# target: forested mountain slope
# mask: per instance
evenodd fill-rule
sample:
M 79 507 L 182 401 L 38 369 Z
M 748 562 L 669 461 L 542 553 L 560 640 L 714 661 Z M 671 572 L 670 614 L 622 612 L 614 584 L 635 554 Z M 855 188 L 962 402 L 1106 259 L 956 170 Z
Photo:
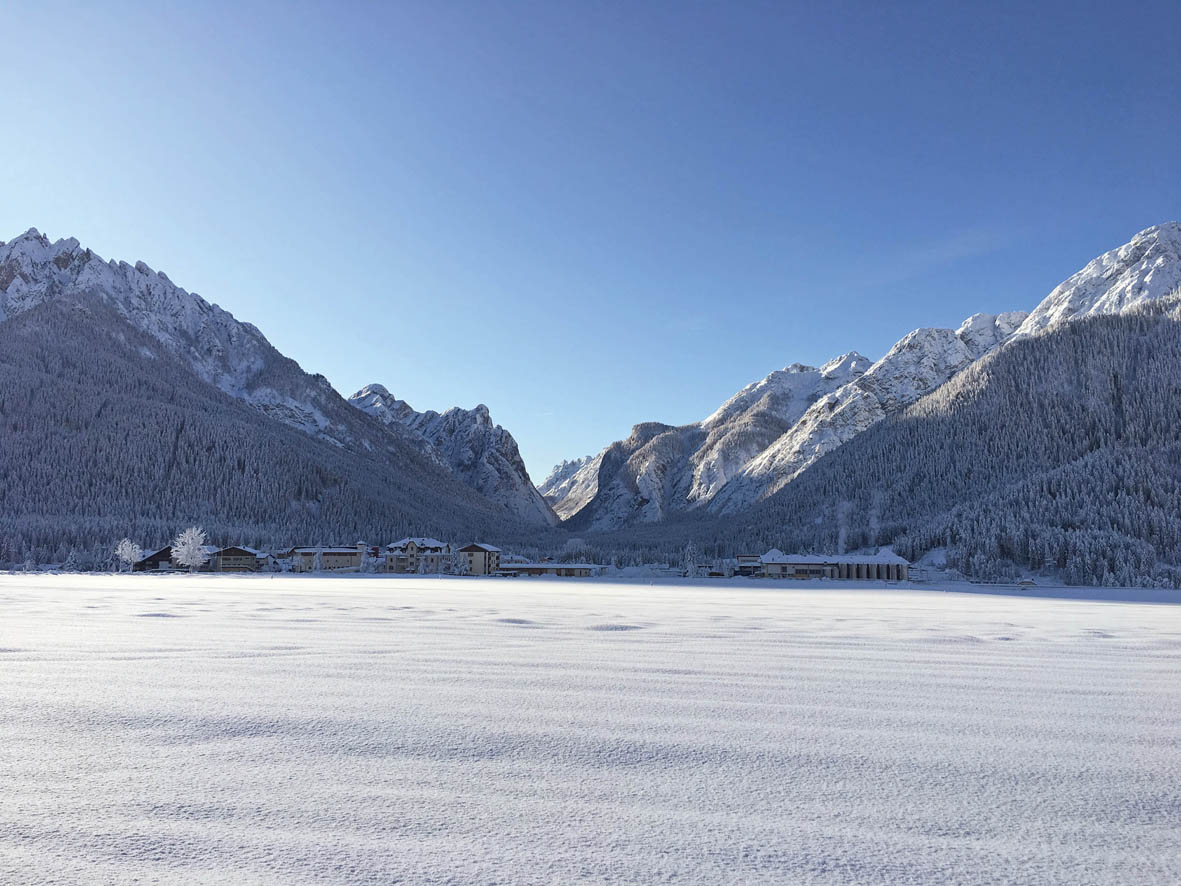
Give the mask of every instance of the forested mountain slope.
M 970 575 L 986 579 L 1010 577 L 1025 569 L 1054 571 L 1072 583 L 1119 584 L 1178 583 L 1181 568 L 1181 295 L 1139 304 L 1121 315 L 1088 317 L 1021 340 L 994 352 L 904 411 L 882 421 L 819 460 L 784 489 L 751 510 L 728 521 L 689 520 L 634 536 L 632 545 L 674 551 L 690 537 L 711 553 L 757 552 L 775 546 L 785 550 L 848 550 L 889 544 L 913 560 L 934 549 L 946 549 L 948 563 Z M 624 546 L 622 533 L 598 539 L 608 549 Z
M 972 315 L 957 330 L 924 328 L 910 332 L 870 367 L 856 354 L 840 384 L 826 388 L 808 380 L 818 373 L 829 380 L 839 374 L 795 366 L 748 387 L 703 423 L 676 428 L 647 423 L 637 424 L 630 438 L 613 444 L 575 470 L 556 470 L 541 489 L 570 529 L 600 531 L 667 520 L 682 521 L 684 513 L 698 508 L 722 515 L 737 515 L 796 481 L 820 458 L 848 443 L 883 419 L 902 410 L 984 357 L 1015 341 L 1081 318 L 1110 314 L 1152 302 L 1181 286 L 1181 223 L 1169 222 L 1142 230 L 1129 243 L 1101 255 L 1058 286 L 1029 315 L 1022 311 Z M 735 415 L 728 407 L 754 399 L 753 410 Z
M 323 376 L 306 374 L 297 363 L 275 350 L 257 328 L 174 284 L 165 274 L 146 265 L 104 260 L 73 238 L 53 241 L 33 229 L 0 246 L 0 324 L 52 300 L 95 297 L 152 340 L 145 346 L 155 354 L 172 358 L 189 367 L 197 377 L 273 419 L 313 436 L 359 452 L 389 451 L 394 461 L 415 449 L 491 499 L 515 518 L 550 526 L 556 519 L 529 479 L 510 434 L 487 423 L 487 428 L 465 410 L 466 421 L 437 421 L 430 436 L 399 422 L 374 422 L 349 405 Z M 477 449 L 468 462 L 466 452 Z
M 345 404 L 346 428 L 365 445 L 350 449 L 332 436 L 312 436 L 276 420 L 204 379 L 155 337 L 134 326 L 109 298 L 93 293 L 56 294 L 0 323 L 0 562 L 62 559 L 69 548 L 105 555 L 114 539 L 127 534 L 146 545 L 164 542 L 185 524 L 202 523 L 215 541 L 255 544 L 379 542 L 413 533 L 455 537 L 523 538 L 530 529 L 453 477 L 451 472 Z
M 314 436 L 348 446 L 375 446 L 377 428 L 357 415 L 322 376 L 306 374 L 297 364 L 276 351 L 255 326 L 236 320 L 232 314 L 175 285 L 165 274 L 153 270 L 144 263 L 107 262 L 72 238 L 52 241 L 34 229 L 0 246 L 0 324 L 50 301 L 88 297 L 105 302 L 112 311 L 148 337 L 147 348 L 158 355 L 171 357 L 189 367 L 197 377 L 276 420 Z

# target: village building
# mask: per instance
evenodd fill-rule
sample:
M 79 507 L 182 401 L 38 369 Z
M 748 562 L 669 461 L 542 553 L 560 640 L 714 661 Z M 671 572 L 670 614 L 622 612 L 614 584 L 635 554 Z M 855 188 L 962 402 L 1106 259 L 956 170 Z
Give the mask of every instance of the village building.
M 774 548 L 759 557 L 763 576 L 771 578 L 813 579 L 818 578 L 837 579 L 903 581 L 909 577 L 909 561 L 887 550 L 871 555 L 842 554 L 822 555 L 786 554 Z
M 762 560 L 760 555 L 746 554 L 740 554 L 735 558 L 736 562 L 736 571 L 738 575 L 749 576 L 754 576 L 762 574 Z
M 372 549 L 363 541 L 351 547 L 336 547 L 310 546 L 296 547 L 282 553 L 282 557 L 291 561 L 292 572 L 336 571 L 351 570 L 360 571 L 366 557 L 372 555 Z
M 458 550 L 468 559 L 468 575 L 491 575 L 496 573 L 500 567 L 501 549 L 488 544 L 474 542 Z
M 258 571 L 266 566 L 273 558 L 267 553 L 251 548 L 243 546 L 229 546 L 215 551 L 211 556 L 207 564 L 210 570 L 216 572 L 247 572 Z
M 188 567 L 180 566 L 172 560 L 172 546 L 169 545 L 148 554 L 132 565 L 133 571 L 188 571 Z M 206 556 L 205 562 L 197 570 L 205 572 L 211 571 L 213 559 L 219 550 L 216 546 L 205 545 L 202 549 Z
M 169 545 L 145 555 L 132 566 L 133 571 L 168 571 L 176 568 L 172 560 L 172 547 Z
M 604 567 L 598 564 L 543 562 L 538 563 L 522 562 L 502 563 L 496 574 L 508 576 L 546 576 L 569 577 L 588 577 L 602 574 Z
M 431 537 L 409 537 L 387 545 L 385 555 L 386 571 L 396 573 L 439 573 L 445 570 L 452 552 L 450 544 Z

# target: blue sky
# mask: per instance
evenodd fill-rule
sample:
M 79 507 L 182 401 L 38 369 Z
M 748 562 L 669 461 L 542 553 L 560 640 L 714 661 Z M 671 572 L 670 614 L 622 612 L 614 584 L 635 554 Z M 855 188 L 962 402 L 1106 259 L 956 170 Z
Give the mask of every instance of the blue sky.
M 794 361 L 817 364 L 853 348 L 875 358 L 917 325 L 954 326 L 972 312 L 1031 308 L 1060 280 L 1148 225 L 1181 217 L 1181 51 L 1181 6 L 1065 4 L 488 2 L 435 3 L 21 4 L 5 11 L 4 123 L 0 149 L 0 239 L 34 226 L 53 237 L 74 236 L 107 258 L 140 259 L 262 329 L 276 346 L 346 394 L 374 380 L 421 409 L 485 403 L 516 438 L 537 482 L 557 459 L 592 453 L 645 419 L 681 423 L 703 418 L 738 388 Z

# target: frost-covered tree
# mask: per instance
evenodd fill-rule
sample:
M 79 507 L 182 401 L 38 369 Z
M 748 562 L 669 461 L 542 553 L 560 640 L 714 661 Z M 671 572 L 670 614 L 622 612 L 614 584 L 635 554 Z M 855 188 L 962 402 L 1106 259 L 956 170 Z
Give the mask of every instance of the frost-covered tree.
M 377 572 L 378 560 L 367 547 L 362 556 L 360 568 L 361 573 L 371 574 Z
M 456 549 L 451 554 L 449 560 L 449 570 L 452 574 L 461 576 L 469 574 L 470 566 L 467 556 Z
M 207 561 L 208 555 L 205 549 L 206 541 L 206 535 L 204 530 L 195 526 L 184 530 L 173 540 L 171 557 L 175 563 L 194 572 Z
M 143 552 L 139 545 L 134 542 L 130 539 L 125 537 L 119 541 L 115 547 L 114 552 L 116 562 L 124 565 L 128 570 L 143 557 Z
M 694 542 L 690 541 L 685 547 L 682 554 L 685 571 L 686 576 L 694 577 L 698 575 L 699 571 L 698 565 L 700 558 L 700 553 L 698 548 Z

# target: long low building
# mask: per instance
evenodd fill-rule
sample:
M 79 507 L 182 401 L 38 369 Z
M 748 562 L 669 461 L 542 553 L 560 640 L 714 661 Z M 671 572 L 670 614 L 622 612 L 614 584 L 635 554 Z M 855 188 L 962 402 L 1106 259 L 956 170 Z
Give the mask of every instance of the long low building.
M 603 566 L 595 564 L 546 562 L 540 563 L 502 563 L 496 574 L 506 576 L 540 576 L 547 575 L 563 577 L 588 577 L 602 574 Z
M 280 554 L 281 557 L 290 561 L 292 572 L 308 572 L 350 570 L 360 570 L 367 556 L 372 556 L 374 552 L 365 542 L 359 542 L 352 547 L 342 546 L 307 546 L 295 547 Z
M 909 561 L 890 551 L 881 551 L 875 554 L 864 555 L 850 554 L 785 554 L 777 549 L 772 549 L 760 557 L 763 575 L 772 578 L 866 580 L 906 581 L 909 576 Z

